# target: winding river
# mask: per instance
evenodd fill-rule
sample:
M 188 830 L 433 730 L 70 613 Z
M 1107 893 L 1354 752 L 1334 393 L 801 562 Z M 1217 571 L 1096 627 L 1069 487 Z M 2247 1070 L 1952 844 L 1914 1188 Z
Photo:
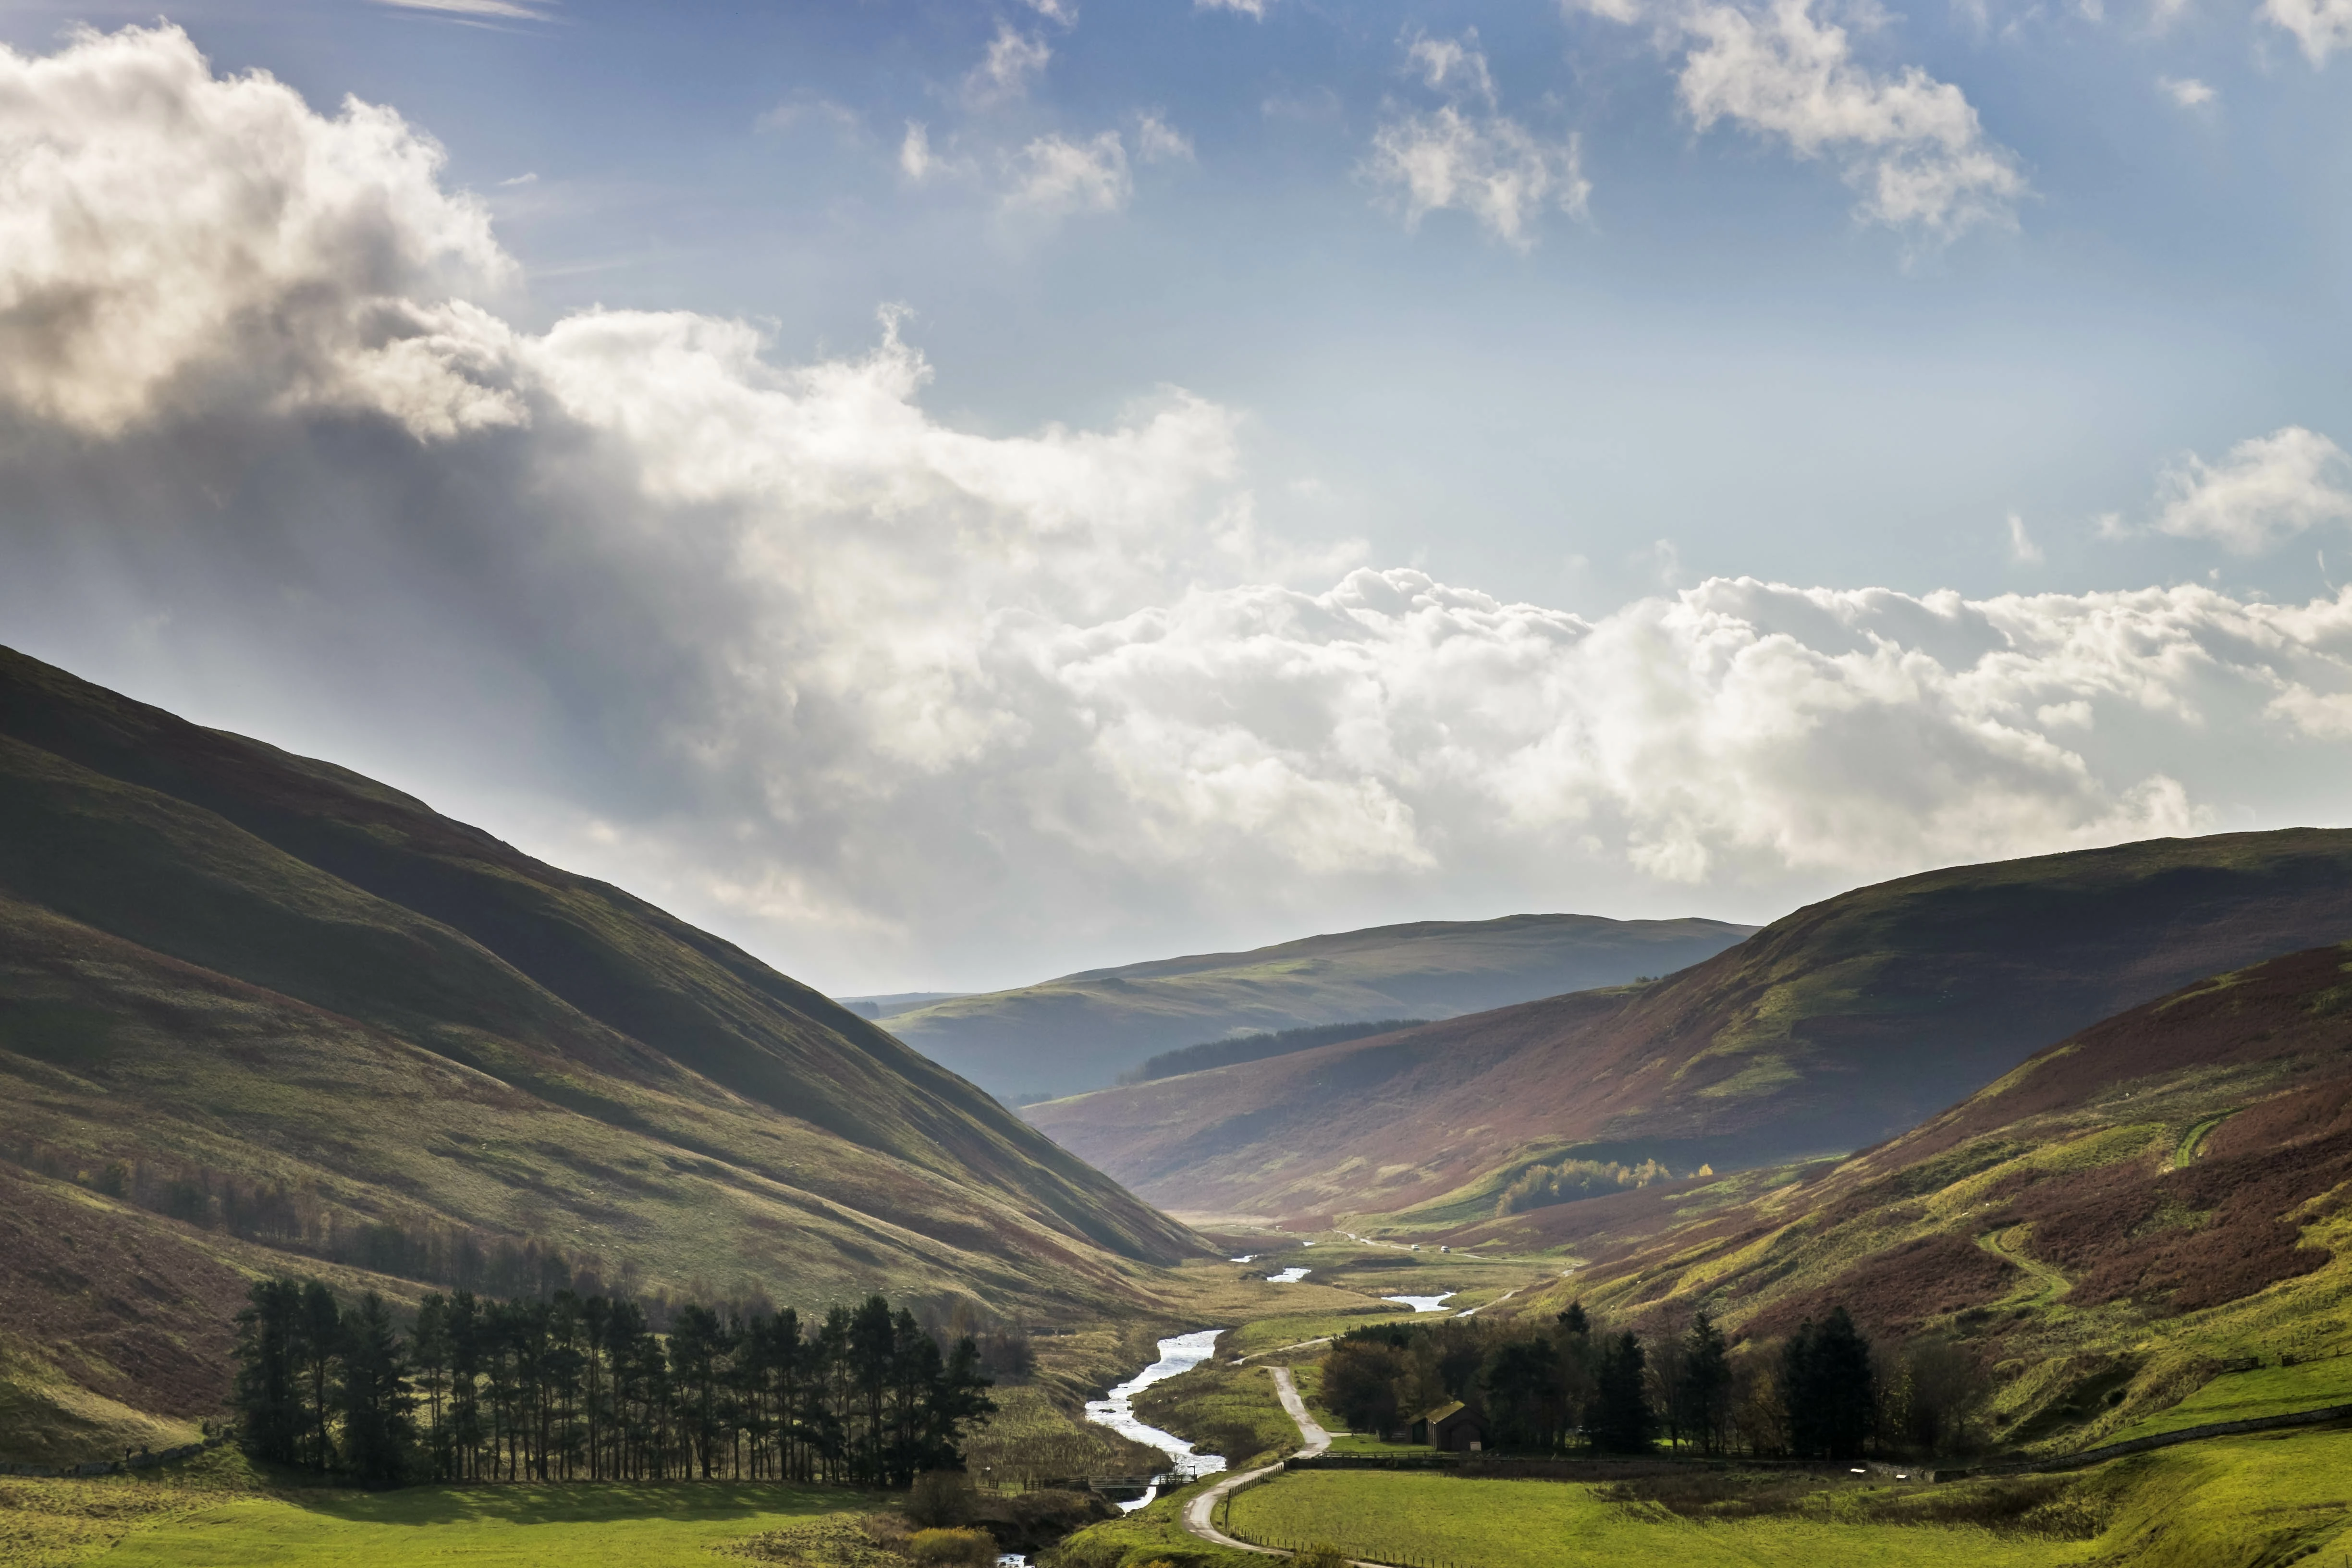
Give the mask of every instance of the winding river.
M 1132 1396 L 1147 1386 L 1192 1369 L 1212 1356 L 1220 1330 L 1206 1330 L 1158 1341 L 1160 1358 L 1131 1379 L 1112 1388 L 1105 1399 L 1087 1403 L 1086 1417 L 1133 1440 L 1157 1448 L 1169 1456 L 1171 1472 L 1186 1481 L 1225 1469 L 1228 1462 L 1222 1455 L 1195 1453 L 1190 1442 L 1138 1420 L 1132 1409 Z M 1139 1499 L 1118 1505 L 1130 1512 L 1150 1503 L 1157 1495 L 1157 1482 Z

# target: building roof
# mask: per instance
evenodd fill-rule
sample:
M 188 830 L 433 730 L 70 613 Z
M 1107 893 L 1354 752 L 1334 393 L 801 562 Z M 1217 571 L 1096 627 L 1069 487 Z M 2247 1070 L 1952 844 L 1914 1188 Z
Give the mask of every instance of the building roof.
M 1454 1416 L 1467 1408 L 1464 1402 L 1456 1400 L 1431 1408 L 1420 1418 L 1434 1425 Z

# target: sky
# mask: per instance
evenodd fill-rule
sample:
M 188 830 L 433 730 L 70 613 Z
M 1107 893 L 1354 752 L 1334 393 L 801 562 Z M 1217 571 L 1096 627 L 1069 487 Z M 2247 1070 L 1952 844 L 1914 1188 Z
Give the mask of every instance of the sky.
M 0 4 L 0 641 L 182 713 L 378 776 L 552 861 L 623 884 L 834 994 L 1004 986 L 1081 968 L 1386 922 L 1549 910 L 1764 921 L 1843 889 L 1931 867 L 2158 836 L 2352 821 L 2351 434 L 2352 1 L 1583 0 L 1513 6 L 1171 0 L 627 7 L 531 0 L 83 5 Z

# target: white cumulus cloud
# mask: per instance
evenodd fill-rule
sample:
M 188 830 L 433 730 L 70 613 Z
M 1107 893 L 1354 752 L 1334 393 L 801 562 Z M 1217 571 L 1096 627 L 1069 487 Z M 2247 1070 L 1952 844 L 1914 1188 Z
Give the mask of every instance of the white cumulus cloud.
M 2241 441 L 2218 463 L 2209 463 L 2193 454 L 2185 455 L 2163 475 L 2158 529 L 2177 536 L 2210 539 L 2239 552 L 2252 553 L 2325 523 L 2352 521 L 2352 459 L 2331 439 L 2301 426 L 2286 426 L 2270 435 Z
M 218 78 L 176 31 L 136 29 L 0 62 L 1 250 L 0 417 L 8 639 L 378 773 L 581 869 L 618 879 L 840 988 L 1022 968 L 1080 941 L 1142 952 L 1244 920 L 1301 925 L 1461 907 L 1699 906 L 1728 891 L 1767 900 L 1944 863 L 2199 829 L 2300 766 L 2339 775 L 2352 735 L 2352 594 L 2281 606 L 2193 587 L 1979 598 L 1713 579 L 1587 617 L 1266 537 L 1255 525 L 1236 411 L 1167 388 L 1097 427 L 980 435 L 926 408 L 927 363 L 888 318 L 867 353 L 782 363 L 752 326 L 689 312 L 582 311 L 533 333 L 467 298 L 509 273 L 478 209 L 441 190 L 432 145 L 383 110 L 316 114 L 268 78 Z M 2184 479 L 2184 502 L 2262 465 L 2242 449 Z M 1076 162 L 1122 169 L 1098 140 Z
M 2219 97 L 2216 89 L 2201 80 L 2194 78 L 2176 78 L 2161 76 L 2157 79 L 2158 89 L 2180 108 L 2192 110 L 2203 108 L 2215 102 Z
M 279 404 L 390 403 L 415 429 L 437 432 L 516 422 L 522 409 L 493 374 L 508 333 L 500 322 L 452 296 L 499 289 L 515 271 L 494 240 L 483 204 L 441 189 L 442 150 L 391 110 L 348 100 L 334 119 L 315 115 L 294 91 L 261 74 L 220 79 L 177 29 L 131 29 L 108 36 L 87 33 L 46 59 L 0 47 L 0 394 L 70 425 L 107 434 L 161 397 L 216 395 L 220 381 L 250 379 Z

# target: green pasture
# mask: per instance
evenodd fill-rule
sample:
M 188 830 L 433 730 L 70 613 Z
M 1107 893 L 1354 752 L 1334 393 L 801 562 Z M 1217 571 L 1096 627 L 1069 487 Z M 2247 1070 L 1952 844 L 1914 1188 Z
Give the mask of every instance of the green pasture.
M 187 1466 L 129 1476 L 66 1480 L 0 1479 L 0 1563 L 14 1568 L 72 1568 L 93 1563 L 110 1568 L 264 1568 L 275 1564 L 335 1564 L 339 1568 L 404 1568 L 410 1564 L 459 1563 L 487 1568 L 711 1568 L 715 1545 L 824 1513 L 871 1511 L 877 1502 L 861 1493 L 772 1484 L 675 1482 L 412 1488 L 382 1492 L 281 1486 L 233 1454 L 216 1454 Z
M 1299 1442 L 1298 1428 L 1281 1406 L 1271 1368 L 1261 1365 L 1238 1368 L 1210 1363 L 1142 1390 L 1134 1400 L 1135 1413 L 1146 1422 L 1188 1439 L 1202 1448 L 1220 1453 L 1236 1466 L 1261 1453 L 1295 1451 Z
M 333 1493 L 312 1500 L 289 1497 L 239 1500 L 131 1536 L 99 1561 L 110 1568 L 264 1568 L 276 1564 L 339 1564 L 352 1568 L 404 1568 L 410 1564 L 461 1563 L 488 1568 L 710 1568 L 713 1545 L 814 1515 L 838 1511 L 855 1500 L 847 1495 L 774 1485 L 672 1483 L 415 1488 L 378 1494 Z
M 2352 1403 L 2352 1354 L 2309 1362 L 2217 1375 L 2176 1404 L 2107 1436 L 2102 1441 L 2117 1442 L 2207 1424 L 2256 1418 Z
M 1181 1510 L 1209 1482 L 1202 1482 L 1163 1495 L 1138 1511 L 1077 1531 L 1055 1548 L 1052 1559 L 1055 1568 L 1140 1568 L 1152 1563 L 1167 1563 L 1177 1568 L 1269 1568 L 1271 1560 L 1262 1555 L 1220 1547 L 1187 1533 L 1181 1524 Z
M 2192 1443 L 2111 1463 L 2095 1475 L 2090 1484 L 2116 1499 L 2115 1520 L 2097 1542 L 2104 1560 L 2143 1568 L 2264 1568 L 2308 1557 L 2315 1568 L 2335 1568 L 2352 1548 L 2352 1433 L 2334 1431 L 2258 1434 Z
M 1394 1303 L 1376 1302 L 1350 1311 L 1256 1319 L 1222 1335 L 1217 1344 L 1217 1355 L 1225 1361 L 1240 1355 L 1253 1355 L 1297 1343 L 1336 1336 L 1354 1328 L 1412 1316 L 1410 1309 Z
M 1471 1563 L 1482 1568 L 2034 1568 L 2091 1562 L 2093 1545 L 1961 1527 L 1833 1522 L 1782 1518 L 1701 1522 L 1675 1517 L 1654 1507 L 1604 1502 L 1591 1487 L 1561 1482 L 1475 1479 L 1411 1472 L 1301 1472 L 1244 1490 L 1231 1500 L 1227 1528 L 1242 1539 L 1285 1544 L 1328 1541 L 1351 1555 L 1378 1560 Z
M 2028 1568 L 2128 1564 L 2135 1568 L 2265 1568 L 2305 1560 L 2330 1568 L 2352 1552 L 2352 1431 L 2265 1433 L 2187 1444 L 2054 1479 L 1957 1483 L 1937 1488 L 1827 1485 L 1799 1510 L 1758 1517 L 1704 1520 L 1677 1516 L 1654 1504 L 1606 1501 L 1594 1488 L 1567 1482 L 1469 1479 L 1424 1473 L 1300 1471 L 1238 1494 L 1228 1506 L 1227 1528 L 1242 1537 L 1277 1544 L 1326 1540 L 1369 1560 L 1467 1563 L 1481 1568 L 1559 1568 L 1638 1563 L 1647 1568 Z M 2097 1534 L 2081 1541 L 2018 1530 L 1912 1521 L 1967 1487 L 2062 1485 L 2061 1511 Z

